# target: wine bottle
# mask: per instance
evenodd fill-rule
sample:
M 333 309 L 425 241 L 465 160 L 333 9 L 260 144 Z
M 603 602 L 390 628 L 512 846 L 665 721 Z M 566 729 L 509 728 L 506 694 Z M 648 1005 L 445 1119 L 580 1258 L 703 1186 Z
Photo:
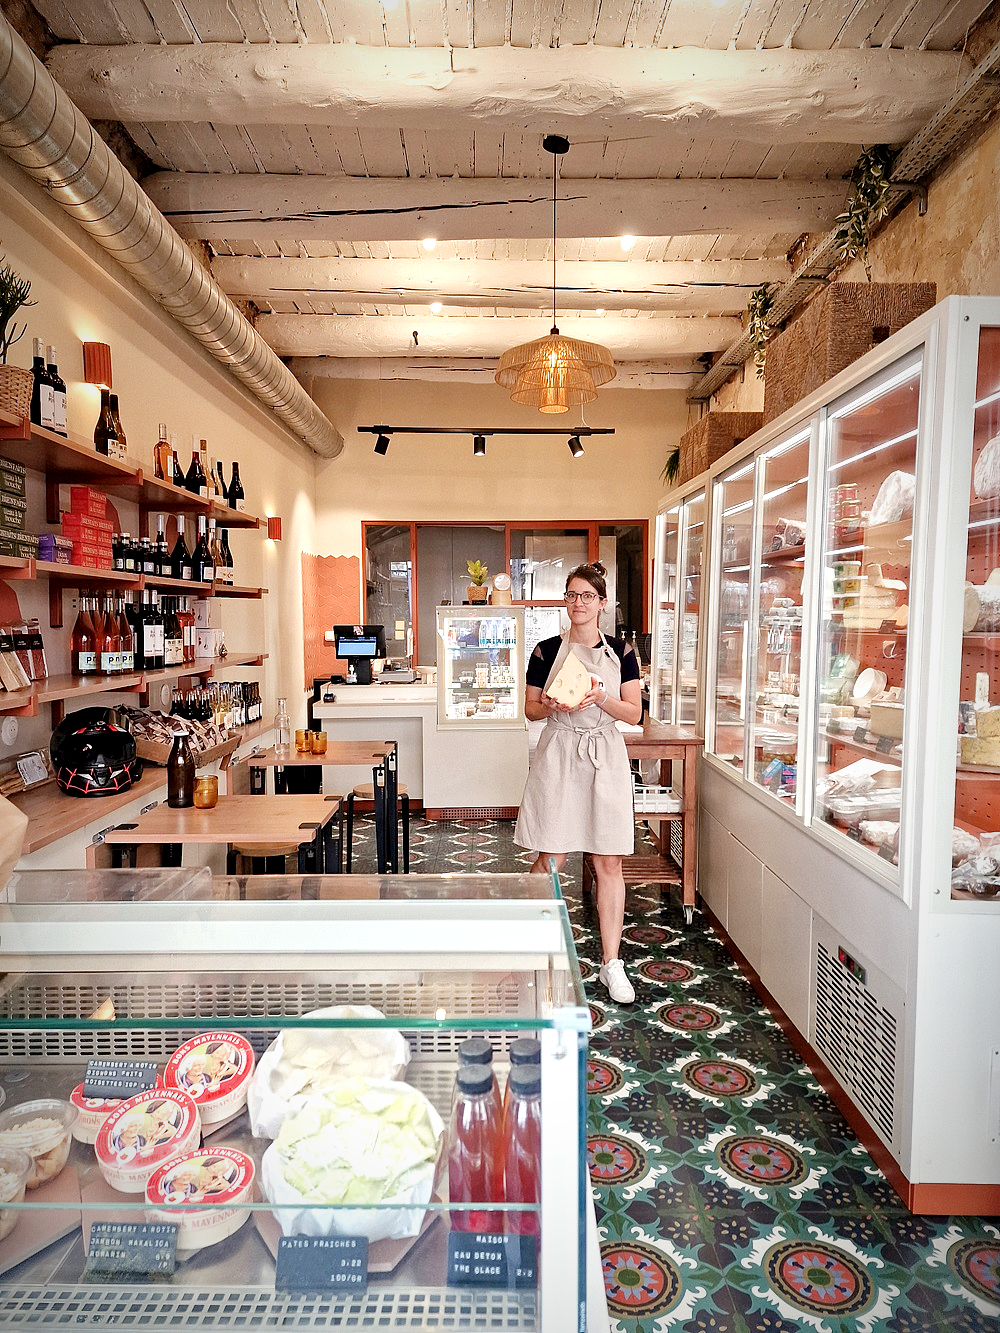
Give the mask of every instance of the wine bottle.
M 164 663 L 167 668 L 183 665 L 183 644 L 180 624 L 176 610 L 176 598 L 164 598 L 163 624 L 164 628 Z
M 185 488 L 185 475 L 179 464 L 176 448 L 172 448 L 172 472 L 171 479 L 173 484 L 183 489 Z
M 127 454 L 127 440 L 120 418 L 118 398 L 117 394 L 111 393 L 109 397 L 110 410 L 115 432 L 115 438 L 111 447 L 111 456 L 121 463 L 125 461 Z
M 49 429 L 54 429 L 54 391 L 44 359 L 42 338 L 34 338 L 32 371 L 33 381 L 32 393 L 29 411 L 30 423 Z
M 228 489 L 225 482 L 223 464 L 221 460 L 218 460 L 216 465 L 217 469 L 218 493 L 220 502 L 224 504 L 228 504 Z
M 141 573 L 157 576 L 159 569 L 159 560 L 151 539 L 145 536 L 140 539 L 140 553 Z
M 99 667 L 100 673 L 106 675 L 118 675 L 121 669 L 121 636 L 111 599 L 106 594 L 102 600 L 100 656 Z
M 195 581 L 212 582 L 214 577 L 214 569 L 208 545 L 206 533 L 207 524 L 205 515 L 198 515 L 198 532 L 196 544 L 192 555 L 193 577 Z
M 158 423 L 158 440 L 153 450 L 154 468 L 154 478 L 160 480 L 168 480 L 168 473 L 171 466 L 171 451 L 167 436 L 167 428 L 166 423 Z
M 234 461 L 232 467 L 232 475 L 227 494 L 229 506 L 239 512 L 245 512 L 245 499 L 244 490 L 240 478 L 238 462 Z
M 199 449 L 195 448 L 192 452 L 192 459 L 185 480 L 185 486 L 187 490 L 203 499 L 207 499 L 207 481 L 200 457 Z
M 96 637 L 93 621 L 90 614 L 89 597 L 80 595 L 78 614 L 71 635 L 71 671 L 73 676 L 80 677 L 97 675 Z
M 221 559 L 216 520 L 211 517 L 208 521 L 208 546 L 212 569 L 212 577 L 214 581 L 220 581 L 220 575 Z
M 144 618 L 144 595 L 140 595 L 139 599 L 125 598 L 125 614 L 132 633 L 132 652 L 133 656 L 131 669 L 142 671 L 145 667 L 143 622 Z
M 164 666 L 164 624 L 157 591 L 148 592 L 149 602 L 145 620 L 146 662 L 147 670 L 162 670 Z
M 94 430 L 94 441 L 97 452 L 105 456 L 112 457 L 117 446 L 117 434 L 111 411 L 110 396 L 109 389 L 102 389 L 100 414 Z
M 221 569 L 225 572 L 220 576 L 217 571 L 217 580 L 228 586 L 233 586 L 235 582 L 234 560 L 229 545 L 227 528 L 223 527 L 220 542 L 220 551 Z
M 193 568 L 190 553 L 186 545 L 184 529 L 184 517 L 180 513 L 177 517 L 177 539 L 171 554 L 171 577 L 178 580 L 191 581 L 193 577 Z
M 171 571 L 171 557 L 165 536 L 165 515 L 161 512 L 157 517 L 157 534 L 155 546 L 157 561 L 157 568 L 156 572 L 159 577 L 170 577 Z
M 127 613 L 124 595 L 119 595 L 116 608 L 120 635 L 121 669 L 122 674 L 132 673 L 135 669 L 135 635 Z
M 59 435 L 67 436 L 67 395 L 66 384 L 59 374 L 56 359 L 56 348 L 50 344 L 47 349 L 47 364 L 46 368 L 53 392 L 53 428 Z

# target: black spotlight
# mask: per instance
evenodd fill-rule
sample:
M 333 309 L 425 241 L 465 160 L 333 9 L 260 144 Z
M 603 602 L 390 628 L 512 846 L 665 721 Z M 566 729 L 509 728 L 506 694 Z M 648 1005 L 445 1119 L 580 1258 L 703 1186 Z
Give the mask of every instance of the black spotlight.
M 473 449 L 474 457 L 485 457 L 486 451 L 486 439 L 484 435 L 474 435 Z
M 377 438 L 374 447 L 374 453 L 381 455 L 385 455 L 389 447 L 390 439 L 388 435 L 380 433 Z
M 578 459 L 585 451 L 578 435 L 572 435 L 568 441 L 568 447 L 573 457 Z

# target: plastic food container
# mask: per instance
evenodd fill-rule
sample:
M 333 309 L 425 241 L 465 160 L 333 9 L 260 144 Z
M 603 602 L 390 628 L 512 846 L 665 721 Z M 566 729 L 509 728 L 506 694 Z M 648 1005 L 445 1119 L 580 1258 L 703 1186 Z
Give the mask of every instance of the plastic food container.
M 32 1165 L 26 1184 L 26 1189 L 35 1189 L 53 1179 L 65 1166 L 69 1153 L 73 1126 L 77 1117 L 77 1109 L 69 1102 L 57 1099 L 39 1099 L 24 1103 L 0 1113 L 0 1148 L 20 1150 L 31 1159 Z
M 146 1213 L 147 1221 L 177 1224 L 177 1247 L 179 1251 L 194 1252 L 221 1241 L 239 1229 L 249 1217 L 249 1210 L 241 1205 L 252 1203 L 255 1175 L 254 1162 L 249 1156 L 233 1148 L 221 1147 L 212 1151 L 200 1148 L 172 1158 L 153 1173 L 146 1183 L 145 1196 L 150 1208 Z
M 97 1134 L 95 1149 L 101 1173 L 113 1188 L 126 1193 L 141 1193 L 153 1172 L 171 1158 L 197 1148 L 200 1139 L 201 1123 L 197 1105 L 187 1093 L 179 1089 L 167 1087 L 141 1093 L 125 1101 L 105 1119 Z
M 202 1033 L 182 1044 L 169 1058 L 164 1075 L 164 1086 L 183 1089 L 197 1103 L 202 1124 L 208 1126 L 226 1120 L 239 1113 L 246 1105 L 248 1088 L 255 1064 L 254 1050 L 241 1034 L 225 1031 Z
M 25 1196 L 27 1181 L 32 1172 L 33 1166 L 32 1159 L 26 1153 L 14 1148 L 0 1148 L 0 1204 L 21 1203 Z M 6 1238 L 14 1229 L 20 1214 L 17 1209 L 0 1209 L 0 1241 Z

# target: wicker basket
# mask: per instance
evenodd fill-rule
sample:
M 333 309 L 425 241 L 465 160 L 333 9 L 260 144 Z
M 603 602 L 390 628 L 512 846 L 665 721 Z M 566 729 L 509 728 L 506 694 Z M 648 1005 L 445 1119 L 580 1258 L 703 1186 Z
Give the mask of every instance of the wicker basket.
M 0 363 L 0 409 L 11 414 L 20 420 L 25 420 L 29 416 L 33 384 L 33 376 L 32 371 Z
M 764 386 L 764 422 L 770 422 L 879 343 L 933 306 L 937 297 L 934 283 L 888 284 L 834 283 L 808 304 L 790 326 L 770 342 L 767 347 Z
M 704 471 L 738 444 L 761 428 L 764 419 L 760 412 L 709 412 L 680 438 L 680 463 L 677 482 L 683 483 Z

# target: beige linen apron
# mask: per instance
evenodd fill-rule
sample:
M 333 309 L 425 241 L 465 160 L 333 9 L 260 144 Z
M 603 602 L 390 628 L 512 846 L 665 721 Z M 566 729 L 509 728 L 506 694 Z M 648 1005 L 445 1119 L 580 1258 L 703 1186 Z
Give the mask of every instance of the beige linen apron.
M 613 719 L 596 706 L 570 713 L 550 713 L 532 761 L 514 833 L 515 843 L 539 853 L 591 852 L 601 855 L 631 855 L 634 849 L 634 825 L 630 766 L 623 737 Z M 570 643 L 566 634 L 544 687 L 547 693 L 571 648 L 587 670 L 602 681 L 610 699 L 621 698 L 621 668 L 619 659 L 602 634 L 600 644 L 592 648 Z

